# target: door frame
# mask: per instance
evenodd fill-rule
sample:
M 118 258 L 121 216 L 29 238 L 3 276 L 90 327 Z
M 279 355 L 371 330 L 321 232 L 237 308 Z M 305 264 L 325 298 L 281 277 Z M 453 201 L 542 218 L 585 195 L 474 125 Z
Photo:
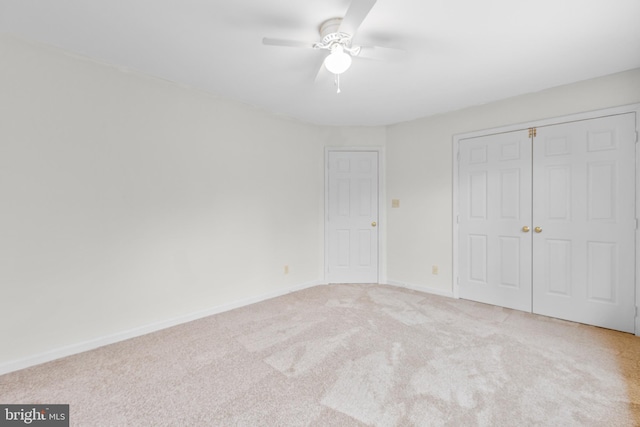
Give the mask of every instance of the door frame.
M 636 308 L 635 323 L 635 335 L 640 336 L 640 233 L 638 225 L 640 214 L 640 154 L 639 150 L 640 120 L 640 103 L 602 109 L 550 118 L 531 121 L 465 133 L 453 135 L 452 148 L 453 170 L 452 184 L 453 188 L 452 212 L 453 250 L 453 298 L 459 298 L 459 245 L 458 241 L 459 235 L 458 219 L 459 215 L 458 190 L 459 184 L 458 180 L 459 168 L 459 150 L 461 141 L 471 138 L 515 131 L 526 131 L 530 128 L 540 127 L 560 124 L 628 113 L 635 113 L 636 119 L 636 170 L 635 174 L 636 196 L 635 264 L 635 304 Z
M 329 225 L 328 221 L 329 215 L 329 152 L 376 152 L 378 156 L 378 243 L 377 262 L 378 270 L 377 274 L 378 278 L 378 283 L 386 283 L 386 213 L 384 200 L 386 200 L 385 171 L 385 151 L 384 147 L 361 146 L 357 147 L 350 146 L 344 147 L 337 147 L 327 146 L 324 150 L 324 211 L 323 232 L 324 236 L 323 267 L 323 283 L 328 284 L 329 254 Z

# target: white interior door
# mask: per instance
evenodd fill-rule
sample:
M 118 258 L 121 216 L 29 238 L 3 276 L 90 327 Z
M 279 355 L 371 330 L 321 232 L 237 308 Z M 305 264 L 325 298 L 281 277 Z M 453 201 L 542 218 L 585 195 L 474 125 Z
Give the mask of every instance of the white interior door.
M 526 231 L 531 225 L 531 142 L 526 130 L 474 138 L 460 141 L 459 148 L 459 215 L 457 219 L 459 226 L 459 294 L 461 298 L 527 311 L 531 311 L 531 232 Z
M 328 283 L 378 283 L 378 278 L 378 175 L 379 171 L 378 152 L 370 151 L 347 152 L 343 151 L 328 151 L 328 216 L 327 220 L 328 234 L 328 250 L 327 279 Z
M 635 113 L 626 114 L 538 128 L 533 144 L 533 227 L 537 227 L 533 234 L 533 312 L 555 317 L 634 333 L 635 301 Z

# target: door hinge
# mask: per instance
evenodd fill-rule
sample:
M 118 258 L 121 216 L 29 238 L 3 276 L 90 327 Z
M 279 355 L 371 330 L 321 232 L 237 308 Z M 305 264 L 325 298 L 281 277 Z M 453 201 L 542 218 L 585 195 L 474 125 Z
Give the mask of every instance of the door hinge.
M 528 136 L 529 138 L 536 137 L 537 135 L 537 128 L 533 127 L 535 128 L 529 128 L 528 131 Z
M 456 223 L 459 224 L 459 214 L 457 214 L 456 217 Z
M 635 142 L 638 143 L 639 141 L 639 134 L 637 130 L 635 133 Z
M 458 150 L 456 154 L 457 160 L 459 163 L 460 159 L 460 151 Z

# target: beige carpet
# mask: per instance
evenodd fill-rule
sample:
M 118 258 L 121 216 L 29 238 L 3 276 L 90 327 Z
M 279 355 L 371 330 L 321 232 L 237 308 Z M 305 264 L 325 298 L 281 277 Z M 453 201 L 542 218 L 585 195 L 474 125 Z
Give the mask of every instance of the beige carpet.
M 309 425 L 326 426 L 376 425 L 461 426 L 509 426 L 532 425 L 565 426 L 640 426 L 640 337 L 466 301 L 444 298 L 403 289 L 377 285 L 336 285 L 316 287 L 0 377 L 0 403 L 70 403 L 71 425 L 94 426 L 259 426 Z

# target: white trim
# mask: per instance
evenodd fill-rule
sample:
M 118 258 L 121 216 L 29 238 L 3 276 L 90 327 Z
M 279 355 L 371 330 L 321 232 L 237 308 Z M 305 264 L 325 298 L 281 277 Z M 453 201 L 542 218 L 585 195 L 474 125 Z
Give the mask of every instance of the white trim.
M 635 335 L 640 337 L 640 231 L 638 226 L 640 215 L 640 131 L 640 104 L 635 104 L 633 111 L 635 111 L 636 129 L 636 211 L 635 250 L 636 269 L 635 282 L 636 287 L 635 304 Z
M 453 292 L 450 290 L 445 290 L 428 287 L 422 285 L 418 285 L 401 282 L 392 280 L 388 280 L 387 283 L 388 285 L 393 286 L 409 289 L 417 291 L 445 297 L 454 298 Z
M 458 140 L 509 132 L 536 127 L 548 126 L 608 116 L 618 115 L 638 111 L 640 110 L 640 103 L 602 109 L 549 118 L 519 123 L 481 130 L 459 134 L 453 134 L 454 145 Z
M 453 136 L 452 153 L 453 164 L 452 169 L 453 176 L 452 179 L 452 213 L 453 211 L 452 228 L 452 273 L 453 271 L 452 280 L 452 294 L 454 298 L 459 299 L 459 283 L 458 248 L 458 231 L 459 227 L 458 223 L 459 215 L 458 190 L 459 184 L 458 180 L 459 172 L 459 139 L 456 134 Z
M 320 279 L 312 282 L 301 284 L 289 288 L 239 300 L 192 313 L 138 327 L 128 330 L 47 351 L 46 352 L 0 364 L 0 375 L 19 370 L 94 349 L 151 333 L 234 309 L 256 303 L 322 284 Z
M 329 216 L 329 202 L 328 198 L 329 178 L 329 152 L 378 152 L 378 250 L 378 283 L 386 283 L 386 227 L 387 223 L 386 214 L 386 188 L 385 173 L 386 163 L 385 148 L 381 146 L 371 147 L 336 147 L 326 146 L 324 154 L 324 170 L 325 174 L 324 187 L 324 262 L 323 273 L 324 283 L 328 283 L 328 268 L 329 256 L 328 252 L 329 232 L 328 218 Z
M 541 127 L 608 116 L 618 115 L 628 113 L 636 113 L 636 133 L 640 135 L 640 103 L 626 105 L 556 117 L 509 125 L 466 133 L 453 135 L 452 147 L 453 169 L 453 204 L 452 209 L 453 217 L 453 294 L 455 298 L 459 298 L 458 271 L 458 227 L 457 218 L 459 214 L 458 197 L 458 178 L 459 170 L 457 154 L 459 150 L 460 141 L 465 139 L 526 129 L 533 127 Z M 635 335 L 640 337 L 640 230 L 636 229 L 636 246 L 635 251 L 636 267 L 635 290 L 636 313 L 635 322 Z M 636 218 L 640 217 L 640 154 L 638 148 L 640 144 L 636 141 Z

